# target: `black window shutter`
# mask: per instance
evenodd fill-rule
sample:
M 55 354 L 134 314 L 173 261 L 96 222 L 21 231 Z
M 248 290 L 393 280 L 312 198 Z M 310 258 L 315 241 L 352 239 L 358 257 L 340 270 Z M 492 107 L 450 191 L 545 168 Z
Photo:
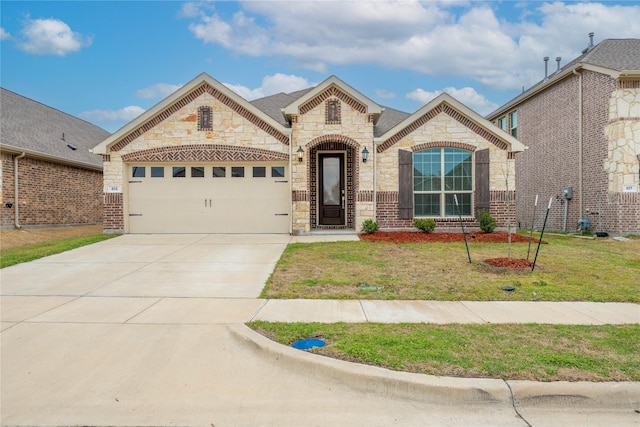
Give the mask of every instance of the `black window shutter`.
M 413 185 L 412 181 L 413 169 L 413 152 L 399 149 L 399 219 L 413 219 Z
M 490 170 L 489 149 L 485 149 L 483 150 L 479 150 L 475 152 L 475 213 L 477 217 L 479 211 L 482 210 L 489 212 L 490 208 Z

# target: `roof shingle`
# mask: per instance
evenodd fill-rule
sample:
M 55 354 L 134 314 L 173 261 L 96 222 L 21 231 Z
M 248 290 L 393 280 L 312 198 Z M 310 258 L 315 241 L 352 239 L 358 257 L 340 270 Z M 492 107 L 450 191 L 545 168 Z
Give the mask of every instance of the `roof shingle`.
M 108 136 L 109 132 L 95 125 L 0 87 L 0 135 L 2 146 L 16 150 L 23 150 L 41 155 L 52 160 L 82 164 L 92 168 L 102 168 L 102 157 L 88 151 Z M 77 149 L 70 149 L 69 145 Z

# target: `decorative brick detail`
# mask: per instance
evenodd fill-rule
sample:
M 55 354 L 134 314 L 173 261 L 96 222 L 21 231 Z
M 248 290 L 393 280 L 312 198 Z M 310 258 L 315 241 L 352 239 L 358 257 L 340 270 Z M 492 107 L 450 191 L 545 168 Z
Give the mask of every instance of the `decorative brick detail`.
M 123 196 L 123 193 L 104 193 L 103 198 L 104 202 L 103 203 L 103 227 L 105 232 L 124 232 Z
M 103 162 L 110 162 L 111 160 L 111 156 L 109 155 L 102 155 Z
M 442 104 L 441 104 L 430 110 L 410 124 L 392 136 L 384 142 L 377 147 L 378 154 L 384 151 L 392 146 L 403 138 L 407 136 L 437 116 L 441 112 L 443 111 Z
M 213 131 L 212 108 L 209 106 L 200 106 L 198 109 L 197 123 L 198 125 L 198 131 Z
M 477 147 L 473 145 L 465 143 L 453 141 L 436 141 L 427 143 L 419 144 L 411 148 L 413 152 L 415 152 L 433 148 L 454 148 L 474 152 L 476 151 Z
M 355 227 L 356 203 L 356 194 L 358 188 L 359 163 L 357 160 L 358 155 L 356 150 L 359 146 L 356 141 L 342 135 L 324 135 L 311 141 L 306 145 L 308 150 L 309 156 L 307 175 L 309 180 L 308 185 L 310 189 L 310 222 L 311 228 L 322 229 L 342 229 L 347 228 L 351 229 Z M 317 204 L 318 202 L 317 191 L 318 178 L 317 153 L 321 151 L 346 151 L 346 225 L 340 226 L 326 226 L 318 224 Z
M 84 169 L 34 158 L 27 156 L 18 161 L 19 180 L 19 223 L 24 226 L 44 226 L 98 224 L 102 223 L 102 199 L 103 177 L 101 171 Z M 0 207 L 0 227 L 12 227 L 15 221 L 14 164 L 14 156 L 2 151 L 0 158 L 1 183 L 2 195 Z M 11 203 L 12 207 L 8 208 L 6 203 Z
M 446 104 L 440 104 L 427 112 L 410 124 L 389 138 L 377 147 L 378 153 L 381 153 L 437 116 L 442 111 L 469 129 L 499 148 L 504 150 L 508 147 L 506 143 L 477 124 L 465 116 Z
M 326 101 L 325 106 L 325 124 L 341 124 L 341 103 L 336 99 L 331 99 Z
M 357 201 L 360 202 L 373 202 L 373 196 L 374 192 L 369 190 L 370 191 L 358 191 L 357 197 Z
M 508 160 L 512 160 L 516 158 L 516 156 L 517 152 L 508 152 L 507 154 L 507 158 Z
M 136 128 L 110 147 L 110 152 L 116 152 L 121 150 L 134 140 L 144 133 L 150 130 L 173 114 L 192 102 L 204 93 L 208 93 L 238 114 L 285 145 L 289 145 L 289 137 L 278 130 L 238 103 L 211 86 L 205 83 L 180 99 L 146 122 Z
M 618 89 L 633 89 L 640 88 L 640 80 L 618 80 L 618 84 L 617 85 Z
M 293 202 L 305 202 L 310 201 L 310 198 L 309 191 L 305 190 L 293 190 L 292 193 L 292 198 Z
M 229 162 L 252 161 L 267 161 L 288 160 L 290 156 L 286 153 L 281 153 L 262 149 L 246 147 L 238 147 L 226 145 L 206 144 L 197 144 L 181 146 L 163 147 L 133 152 L 122 156 L 123 161 L 128 162 L 212 162 L 216 161 L 220 162 L 225 161 Z
M 313 109 L 329 98 L 334 97 L 344 102 L 355 110 L 363 114 L 366 114 L 366 106 L 344 92 L 335 86 L 331 86 L 322 92 L 305 104 L 301 105 L 299 109 L 300 114 L 305 114 Z
M 334 134 L 327 134 L 313 139 L 306 144 L 307 149 L 311 149 L 321 144 L 332 143 L 345 144 L 347 147 L 357 149 L 360 145 L 357 141 L 344 135 Z

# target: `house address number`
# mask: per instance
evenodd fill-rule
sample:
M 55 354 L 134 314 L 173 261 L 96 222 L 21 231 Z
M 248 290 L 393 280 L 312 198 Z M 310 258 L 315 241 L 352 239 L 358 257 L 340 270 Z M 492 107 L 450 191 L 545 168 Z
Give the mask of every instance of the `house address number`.
M 632 185 L 624 185 L 623 188 L 623 192 L 637 192 L 638 187 L 636 187 L 638 186 L 634 184 Z
M 121 193 L 122 191 L 122 187 L 119 185 L 108 185 L 107 188 L 107 193 Z

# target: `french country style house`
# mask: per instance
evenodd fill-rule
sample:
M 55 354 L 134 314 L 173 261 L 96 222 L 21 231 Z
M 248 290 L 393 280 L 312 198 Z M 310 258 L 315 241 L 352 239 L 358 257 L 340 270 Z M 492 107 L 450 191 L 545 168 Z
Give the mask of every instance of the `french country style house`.
M 307 234 L 325 230 L 346 230 L 359 231 L 364 220 L 375 219 L 383 229 L 409 229 L 415 218 L 433 217 L 441 227 L 455 226 L 460 216 L 468 226 L 477 226 L 477 211 L 487 209 L 502 226 L 515 217 L 515 157 L 525 149 L 522 143 L 447 94 L 441 95 L 412 114 L 382 107 L 333 75 L 313 88 L 286 94 L 282 93 L 249 102 L 208 75 L 203 73 L 94 147 L 93 152 L 102 155 L 104 166 L 104 232 L 145 233 L 278 233 Z

